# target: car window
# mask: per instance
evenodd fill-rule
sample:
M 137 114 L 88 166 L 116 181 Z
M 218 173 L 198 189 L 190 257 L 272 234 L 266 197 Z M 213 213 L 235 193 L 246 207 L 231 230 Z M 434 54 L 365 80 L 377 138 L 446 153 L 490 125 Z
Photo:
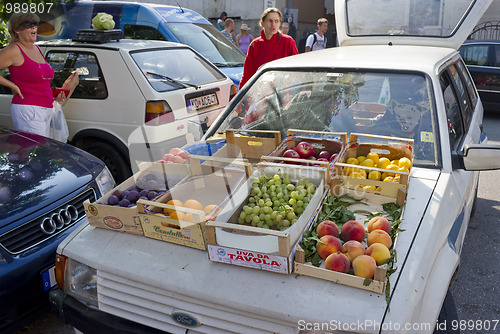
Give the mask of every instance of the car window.
M 456 63 L 456 64 L 458 71 L 461 75 L 461 77 L 467 90 L 471 105 L 470 108 L 471 113 L 475 110 L 477 103 L 478 99 L 477 92 L 475 89 L 475 87 L 469 72 L 464 64 L 462 60 L 461 60 Z
M 489 45 L 463 45 L 459 50 L 462 57 L 467 65 L 489 66 L 488 58 Z
M 495 65 L 496 67 L 500 67 L 500 45 L 494 45 L 495 55 Z
M 157 40 L 168 41 L 159 30 L 155 28 L 149 26 L 130 24 L 125 24 L 123 29 L 124 33 L 124 39 L 138 39 L 153 40 Z
M 220 71 L 190 49 L 186 48 L 170 48 L 168 49 L 158 49 L 132 52 L 131 56 L 139 68 L 143 73 L 153 88 L 159 92 L 181 89 L 193 85 L 200 85 L 225 79 L 225 77 Z
M 437 166 L 440 162 L 437 140 L 437 129 L 434 105 L 430 97 L 428 79 L 421 74 L 407 73 L 333 72 L 328 70 L 306 71 L 296 70 L 292 71 L 266 71 L 245 92 L 220 126 L 215 128 L 221 133 L 228 129 L 278 130 L 285 136 L 288 129 L 293 128 L 308 130 L 334 132 L 357 132 L 414 139 L 414 146 L 415 163 L 428 166 Z
M 169 31 L 176 37 L 179 42 L 190 46 L 201 54 L 218 67 L 227 67 L 242 66 L 245 60 L 245 56 L 237 47 L 221 34 L 214 26 L 205 24 L 181 23 L 171 22 L 165 24 Z
M 46 55 L 46 59 L 54 69 L 54 78 L 52 82 L 52 87 L 60 87 L 74 70 L 79 69 L 79 84 L 76 88 L 71 98 L 98 99 L 104 99 L 108 97 L 108 92 L 104 78 L 99 64 L 95 54 L 89 52 L 71 51 L 49 51 Z
M 8 79 L 10 79 L 10 74 L 8 68 L 2 68 L 4 69 L 0 69 L 0 75 L 5 78 Z M 12 95 L 12 91 L 7 87 L 2 85 L 0 85 L 0 94 L 8 94 Z
M 459 100 L 457 96 L 453 87 L 452 80 L 449 76 L 449 72 L 444 71 L 440 77 L 441 86 L 444 100 L 447 119 L 448 127 L 448 131 L 450 143 L 451 150 L 457 150 L 460 144 L 464 131 L 463 120 L 459 104 Z
M 455 65 L 450 65 L 448 69 L 455 84 L 456 85 L 457 93 L 462 110 L 465 117 L 465 131 L 469 130 L 468 129 L 468 124 L 470 119 L 472 115 L 473 110 L 470 105 L 468 93 L 466 90 L 461 77 L 459 71 Z

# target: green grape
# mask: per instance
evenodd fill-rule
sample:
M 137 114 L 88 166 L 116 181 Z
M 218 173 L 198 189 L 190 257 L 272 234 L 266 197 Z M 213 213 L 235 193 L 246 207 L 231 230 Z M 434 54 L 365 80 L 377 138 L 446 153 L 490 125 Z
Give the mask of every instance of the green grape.
M 269 188 L 265 185 L 264 184 L 261 188 L 261 190 L 263 193 L 267 193 L 268 189 Z
M 244 219 L 246 218 L 247 214 L 245 211 L 241 211 L 239 217 L 239 218 Z
M 303 207 L 304 206 L 304 202 L 301 200 L 297 200 L 296 205 L 297 203 L 297 207 Z
M 275 185 L 277 186 L 281 186 L 282 185 L 282 181 L 281 180 L 277 180 L 276 182 L 275 180 Z
M 270 188 L 271 192 L 275 192 L 276 190 L 276 184 L 275 186 L 274 184 L 270 186 Z
M 256 203 L 254 202 L 250 203 L 248 203 L 248 206 L 253 209 L 253 207 L 257 206 L 256 205 Z
M 268 207 L 272 207 L 273 203 L 272 201 L 268 199 L 265 203 L 266 206 Z
M 246 224 L 247 223 L 251 223 L 253 219 L 254 215 L 252 213 L 251 215 L 247 215 L 245 219 Z
M 282 221 L 282 227 L 286 227 L 285 228 L 289 227 L 291 223 L 290 222 L 290 221 L 286 219 Z
M 265 214 L 264 217 L 264 221 L 265 219 L 266 223 L 271 220 L 271 215 L 269 214 Z
M 244 212 L 247 214 L 247 215 L 252 213 L 253 211 L 251 207 L 246 205 L 243 207 Z
M 257 227 L 257 224 L 259 223 L 257 223 L 252 220 L 251 222 L 251 226 L 256 227 Z
M 297 214 L 299 215 L 303 213 L 304 209 L 304 207 L 298 207 L 296 211 Z
M 299 194 L 298 193 L 297 191 L 292 191 L 290 194 L 290 195 L 293 199 L 297 199 Z
M 257 215 L 255 215 L 252 219 L 253 222 L 258 223 L 260 220 L 259 216 Z
M 257 202 L 260 207 L 264 206 L 265 205 L 265 201 L 263 199 L 259 199 L 258 202 Z
M 255 199 L 252 195 L 250 198 L 249 196 L 249 202 L 251 203 L 255 203 Z
M 260 179 L 256 177 L 254 178 L 253 179 L 253 183 L 256 184 L 256 183 L 260 183 Z
M 286 190 L 287 188 L 290 192 L 291 191 L 295 190 L 295 185 L 294 185 L 290 183 L 286 184 Z
M 245 219 L 243 218 L 238 218 L 238 223 L 240 224 L 244 224 L 245 223 Z
M 290 200 L 289 198 L 289 204 L 293 206 L 297 202 L 295 198 L 291 198 Z
M 292 225 L 296 223 L 297 219 L 293 219 L 291 222 Z
M 293 186 L 291 179 L 288 177 L 283 177 L 283 183 L 287 185 L 288 185 L 292 184 Z
M 275 183 L 274 179 L 271 179 L 267 181 L 267 184 L 270 186 L 274 185 Z
M 287 216 L 287 219 L 291 221 L 292 220 L 296 218 L 296 217 L 295 213 L 291 212 L 288 212 L 286 218 Z
M 264 224 L 265 223 L 261 220 L 257 222 L 257 227 L 258 227 L 262 228 Z
M 270 215 L 270 216 L 272 220 L 276 220 L 276 218 L 278 214 L 278 213 L 277 211 L 273 211 Z
M 283 215 L 282 214 L 278 214 L 276 217 L 276 221 L 279 222 L 281 222 L 283 219 Z
M 259 217 L 259 220 L 264 221 L 265 219 L 265 214 L 264 213 L 260 213 L 258 217 Z
M 279 199 L 282 199 L 284 196 L 283 192 L 279 192 L 277 195 L 278 200 Z
M 276 173 L 273 177 L 274 182 L 275 181 L 278 181 L 282 178 L 277 174 Z
M 310 194 L 314 194 L 316 190 L 316 188 L 313 184 L 311 187 L 310 185 L 307 189 L 307 192 Z
M 256 206 L 254 207 L 253 208 L 253 213 L 255 214 L 259 214 L 260 212 L 260 207 Z
M 304 199 L 304 195 L 301 193 L 300 192 L 297 198 L 297 200 L 303 201 L 302 200 Z
M 294 212 L 296 212 L 298 208 L 297 204 L 296 203 L 292 205 L 292 208 Z
M 262 228 L 266 229 L 270 229 L 269 225 L 267 224 L 263 224 Z

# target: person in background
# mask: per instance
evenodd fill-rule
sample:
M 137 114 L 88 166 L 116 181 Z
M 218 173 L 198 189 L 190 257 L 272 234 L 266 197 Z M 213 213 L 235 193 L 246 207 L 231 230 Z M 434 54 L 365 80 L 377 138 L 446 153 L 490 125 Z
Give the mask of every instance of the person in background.
M 54 70 L 46 60 L 36 42 L 39 18 L 36 14 L 28 12 L 24 13 L 14 13 L 10 18 L 8 28 L 11 38 L 11 43 L 0 51 L 0 68 L 9 68 L 10 80 L 0 75 L 0 84 L 12 90 L 13 95 L 11 109 L 11 115 L 14 129 L 49 137 L 50 133 L 50 124 L 54 109 L 54 100 L 51 82 L 54 76 Z M 55 100 L 63 106 L 67 99 L 63 91 L 56 96 Z
M 305 52 L 315 51 L 317 50 L 326 49 L 327 39 L 325 35 L 328 29 L 328 20 L 325 18 L 321 18 L 317 20 L 317 25 L 318 31 L 308 36 L 306 43 Z
M 287 35 L 289 34 L 289 31 L 290 27 L 288 22 L 283 22 L 281 26 L 281 33 Z
M 228 17 L 225 21 L 225 29 L 222 31 L 221 32 L 227 39 L 237 46 L 238 46 L 238 44 L 236 36 L 234 32 L 234 20 L 229 18 Z
M 282 34 L 279 30 L 282 19 L 282 14 L 280 10 L 276 8 L 267 8 L 262 14 L 260 24 L 262 27 L 261 36 L 256 38 L 250 43 L 244 64 L 243 74 L 240 83 L 239 88 L 241 89 L 245 84 L 256 72 L 260 66 L 270 61 L 285 57 L 298 54 L 296 43 L 290 36 Z
M 240 28 L 240 34 L 237 35 L 237 39 L 239 48 L 244 54 L 247 54 L 248 48 L 251 42 L 254 38 L 248 31 L 250 29 L 247 24 L 242 24 Z
M 225 29 L 225 25 L 224 24 L 227 17 L 227 14 L 224 10 L 220 15 L 220 16 L 217 21 L 217 27 L 219 31 L 223 31 Z

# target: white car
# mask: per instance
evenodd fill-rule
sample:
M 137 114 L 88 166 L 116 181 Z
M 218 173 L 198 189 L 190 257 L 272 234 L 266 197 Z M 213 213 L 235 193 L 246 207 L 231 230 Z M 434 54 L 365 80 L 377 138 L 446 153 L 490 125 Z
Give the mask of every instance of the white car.
M 486 135 L 482 132 L 483 108 L 471 78 L 457 50 L 472 28 L 490 4 L 492 0 L 420 0 L 344 0 L 335 2 L 336 21 L 340 47 L 288 57 L 264 65 L 236 96 L 206 135 L 207 139 L 228 129 L 251 130 L 280 130 L 284 136 L 288 129 L 365 133 L 414 139 L 414 158 L 401 228 L 395 247 L 397 254 L 396 271 L 389 276 L 388 299 L 375 293 L 307 276 L 287 275 L 208 261 L 205 252 L 172 244 L 86 227 L 61 243 L 58 251 L 66 260 L 64 290 L 56 289 L 51 292 L 53 310 L 65 321 L 84 331 L 104 331 L 116 327 L 123 331 L 158 330 L 174 333 L 424 333 L 457 331 L 460 323 L 453 316 L 454 303 L 447 290 L 458 268 L 461 251 L 476 193 L 479 170 L 500 169 L 500 147 L 486 145 Z
M 69 129 L 69 142 L 93 154 L 105 162 L 118 183 L 129 177 L 137 162 L 158 160 L 173 147 L 181 147 L 191 140 L 200 140 L 203 128 L 209 126 L 227 104 L 236 90 L 231 80 L 216 67 L 193 49 L 183 44 L 160 41 L 130 40 L 114 40 L 116 35 L 103 36 L 110 41 L 103 43 L 99 36 L 96 42 L 84 42 L 92 39 L 87 32 L 76 35 L 79 41 L 53 40 L 38 43 L 48 61 L 55 70 L 55 77 L 51 85 L 59 88 L 72 71 L 79 69 L 80 83 L 63 109 L 66 117 Z M 0 124 L 11 126 L 10 108 L 11 91 L 4 89 L 0 93 Z M 6 69 L 2 74 L 9 75 Z

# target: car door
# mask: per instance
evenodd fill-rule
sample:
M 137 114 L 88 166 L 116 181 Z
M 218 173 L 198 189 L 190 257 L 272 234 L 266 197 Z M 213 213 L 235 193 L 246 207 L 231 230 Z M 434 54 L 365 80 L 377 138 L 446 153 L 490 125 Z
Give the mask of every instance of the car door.
M 454 163 L 453 156 L 462 151 L 467 144 L 477 144 L 485 140 L 482 131 L 483 110 L 481 105 L 478 101 L 477 94 L 470 77 L 461 59 L 449 64 L 441 71 L 440 78 L 442 91 L 445 104 L 449 142 L 452 156 L 452 168 L 451 177 L 459 196 L 452 194 L 446 195 L 462 199 L 460 203 L 455 202 L 453 211 L 458 211 L 455 221 L 448 237 L 448 244 L 459 254 L 470 218 L 473 203 L 476 193 L 479 172 L 467 171 Z

